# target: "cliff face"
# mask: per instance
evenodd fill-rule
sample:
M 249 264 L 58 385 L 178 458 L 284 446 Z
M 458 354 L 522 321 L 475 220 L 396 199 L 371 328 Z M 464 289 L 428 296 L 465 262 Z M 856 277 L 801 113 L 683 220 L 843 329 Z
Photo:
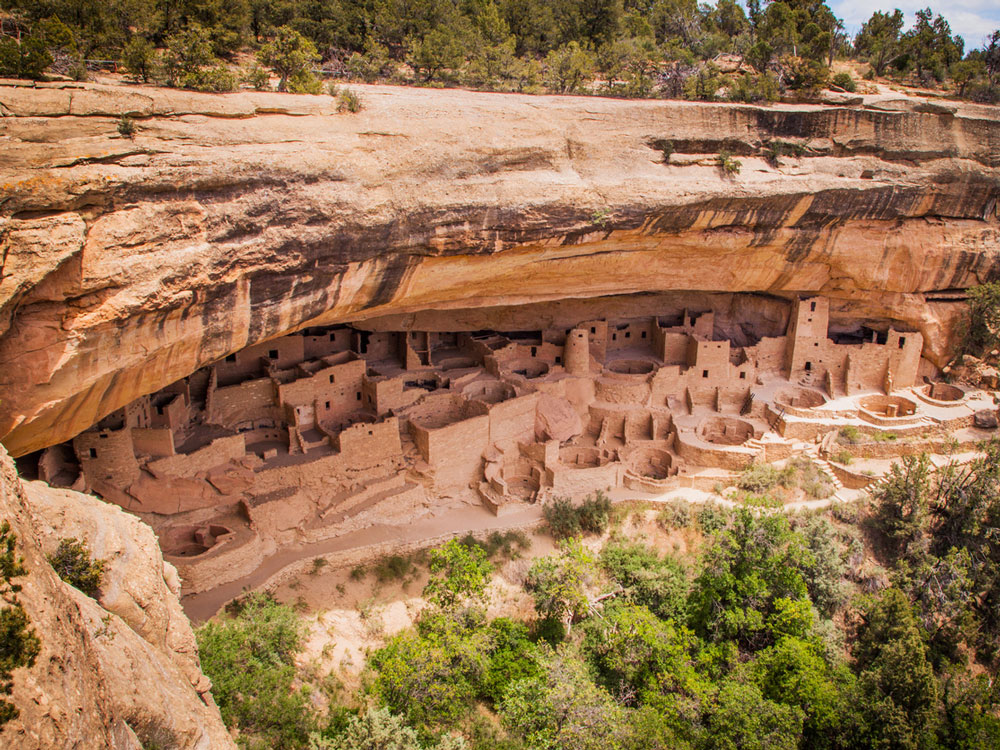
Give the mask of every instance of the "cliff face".
M 8 455 L 0 446 L 0 520 L 9 521 L 18 541 L 17 549 L 29 573 L 15 581 L 23 586 L 19 596 L 42 647 L 33 667 L 15 670 L 11 699 L 21 714 L 0 731 L 0 744 L 6 748 L 107 748 L 135 750 L 153 745 L 195 749 L 235 748 L 210 697 L 208 680 L 201 674 L 193 633 L 179 606 L 177 574 L 162 558 L 153 532 L 139 520 L 94 497 L 19 480 Z M 108 560 L 100 601 L 95 601 L 59 579 L 45 559 L 69 535 L 86 540 L 95 556 Z
M 70 438 L 105 414 L 242 347 L 315 322 L 439 319 L 442 309 L 481 327 L 519 305 L 652 292 L 756 292 L 778 297 L 818 292 L 832 299 L 833 319 L 886 321 L 923 332 L 928 360 L 944 365 L 963 289 L 999 274 L 1000 112 L 981 106 L 944 107 L 914 100 L 871 98 L 861 106 L 744 106 L 359 87 L 366 107 L 359 115 L 336 114 L 331 98 L 249 93 L 217 97 L 145 88 L 76 86 L 42 89 L 0 86 L 0 200 L 0 437 L 15 456 Z M 777 165 L 763 157 L 775 139 L 805 146 L 803 157 L 783 156 Z M 127 112 L 139 117 L 135 141 L 117 136 L 116 116 Z M 743 160 L 740 174 L 726 178 L 715 162 L 722 149 Z M 675 151 L 667 165 L 657 145 L 670 140 Z

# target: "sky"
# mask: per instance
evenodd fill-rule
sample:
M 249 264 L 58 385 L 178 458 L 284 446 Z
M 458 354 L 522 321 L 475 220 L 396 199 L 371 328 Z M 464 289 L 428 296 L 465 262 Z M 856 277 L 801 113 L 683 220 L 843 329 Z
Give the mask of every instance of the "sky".
M 842 18 L 849 33 L 854 34 L 875 10 L 892 11 L 895 7 L 903 10 L 906 15 L 906 29 L 913 25 L 915 11 L 929 6 L 935 14 L 941 14 L 949 23 L 953 32 L 964 37 L 966 50 L 981 47 L 987 36 L 995 29 L 1000 28 L 1000 0 L 951 0 L 947 2 L 926 0 L 866 0 L 828 0 L 828 3 L 837 15 Z

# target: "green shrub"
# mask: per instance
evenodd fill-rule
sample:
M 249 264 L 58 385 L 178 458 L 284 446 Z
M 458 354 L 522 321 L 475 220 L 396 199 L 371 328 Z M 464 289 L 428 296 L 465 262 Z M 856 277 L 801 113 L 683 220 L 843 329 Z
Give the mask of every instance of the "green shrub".
M 223 65 L 217 65 L 212 67 L 204 68 L 186 74 L 181 80 L 181 87 L 204 92 L 219 93 L 227 93 L 237 90 L 239 83 L 237 76 L 230 69 Z
M 839 430 L 837 440 L 841 444 L 848 444 L 852 445 L 860 443 L 863 439 L 863 435 L 859 429 L 852 425 L 846 425 Z
M 661 139 L 654 142 L 654 146 L 661 152 L 664 164 L 669 164 L 671 157 L 675 151 L 675 147 L 673 141 L 665 139 Z
M 339 92 L 337 110 L 339 112 L 358 113 L 363 107 L 363 103 L 360 96 L 352 90 L 345 88 Z
M 752 464 L 743 470 L 737 482 L 737 487 L 742 490 L 758 494 L 764 493 L 778 486 L 788 488 L 793 486 L 797 467 L 790 464 L 783 469 L 779 469 L 769 464 Z
M 856 91 L 856 85 L 851 75 L 846 72 L 841 72 L 833 76 L 831 83 L 835 86 L 852 93 Z
M 734 80 L 727 93 L 727 100 L 735 102 L 752 103 L 777 101 L 780 93 L 778 80 L 770 73 L 767 72 L 759 75 L 743 74 Z
M 403 580 L 410 574 L 413 569 L 413 565 L 410 559 L 401 555 L 395 554 L 381 558 L 374 566 L 374 572 L 376 579 L 379 583 L 385 583 L 394 580 Z
M 1000 346 L 1000 282 L 992 282 L 969 288 L 968 293 L 969 308 L 964 327 L 961 349 L 963 353 L 981 356 L 986 352 Z
M 831 456 L 832 460 L 837 463 L 846 466 L 851 464 L 853 460 L 852 454 L 846 450 L 841 450 Z
M 309 571 L 309 575 L 315 575 L 322 571 L 328 564 L 328 561 L 324 558 L 318 557 L 313 559 L 311 568 Z
M 895 433 L 883 431 L 880 431 L 875 433 L 872 437 L 875 442 L 890 442 L 895 441 L 899 438 Z
M 783 156 L 790 155 L 799 158 L 803 156 L 805 152 L 805 147 L 799 144 L 778 140 L 774 140 L 767 143 L 763 153 L 766 160 L 773 166 L 777 167 L 781 166 L 781 160 Z
M 550 534 L 556 539 L 564 539 L 578 536 L 583 532 L 578 511 L 571 500 L 565 497 L 557 497 L 543 507 L 543 516 Z
M 156 69 L 157 59 L 155 48 L 151 42 L 141 36 L 135 35 L 124 46 L 120 63 L 121 67 L 125 70 L 127 75 L 135 81 L 147 83 L 153 78 Z
M 89 547 L 86 543 L 75 538 L 65 538 L 60 541 L 59 546 L 54 554 L 48 557 L 49 562 L 61 579 L 88 595 L 95 598 L 99 595 L 106 561 L 99 559 L 92 559 Z
M 596 534 L 602 533 L 608 528 L 612 504 L 610 500 L 602 491 L 598 491 L 592 495 L 585 498 L 578 509 L 581 529 L 586 532 Z
M 699 527 L 704 534 L 709 535 L 714 534 L 727 526 L 731 515 L 730 510 L 726 507 L 713 502 L 707 502 L 702 505 L 698 512 L 697 518 Z
M 721 151 L 717 158 L 717 164 L 725 176 L 732 176 L 740 173 L 742 162 L 734 157 L 727 151 Z
M 19 40 L 8 36 L 0 36 L 0 77 L 10 77 L 36 79 L 42 79 L 45 69 L 54 62 L 42 39 L 28 34 Z
M 286 84 L 286 89 L 289 93 L 298 94 L 307 94 L 318 95 L 322 93 L 323 89 L 322 81 L 311 73 L 307 71 L 300 71 L 289 77 Z
M 241 747 L 254 749 L 303 747 L 316 724 L 307 689 L 297 686 L 295 659 L 301 648 L 305 627 L 293 608 L 279 603 L 266 594 L 254 593 L 239 601 L 231 609 L 233 616 L 212 619 L 196 631 L 203 672 L 212 680 L 213 694 L 226 726 L 239 730 Z
M 656 518 L 658 524 L 664 529 L 687 528 L 691 526 L 692 520 L 692 514 L 691 505 L 688 501 L 681 499 L 674 499 L 664 503 Z
M 30 625 L 30 621 L 17 596 L 21 589 L 20 584 L 12 583 L 12 579 L 26 575 L 28 571 L 23 564 L 23 560 L 16 552 L 17 537 L 11 531 L 9 522 L 5 521 L 0 525 L 0 602 L 6 603 L 0 610 L 0 733 L 3 725 L 19 716 L 19 710 L 15 704 L 1 697 L 11 695 L 13 688 L 12 673 L 15 669 L 33 666 L 40 649 L 40 640 Z
M 258 64 L 256 62 L 248 68 L 244 70 L 241 77 L 244 83 L 259 91 L 270 90 L 271 86 L 270 79 L 270 73 Z
M 675 560 L 668 558 L 661 559 L 656 550 L 643 544 L 618 541 L 606 546 L 601 553 L 600 562 L 604 572 L 624 589 L 622 598 L 647 608 L 658 616 L 664 618 L 678 617 L 684 613 L 688 587 L 687 576 L 682 566 Z
M 117 130 L 120 135 L 129 139 L 133 139 L 137 131 L 137 129 L 134 119 L 124 115 L 119 118 L 117 125 Z

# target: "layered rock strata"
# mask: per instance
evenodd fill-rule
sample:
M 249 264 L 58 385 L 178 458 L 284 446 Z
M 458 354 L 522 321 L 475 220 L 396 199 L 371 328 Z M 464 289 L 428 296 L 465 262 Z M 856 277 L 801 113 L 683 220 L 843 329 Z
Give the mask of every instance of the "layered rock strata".
M 998 273 L 997 177 L 1000 172 L 1000 117 L 994 109 L 871 96 L 853 107 L 790 105 L 764 107 L 361 87 L 366 109 L 357 115 L 336 114 L 329 97 L 245 94 L 215 96 L 120 86 L 64 85 L 45 88 L 0 86 L 0 197 L 0 437 L 16 456 L 68 439 L 117 408 L 244 347 L 309 325 L 426 315 L 428 311 L 504 308 L 576 298 L 657 292 L 759 292 L 786 297 L 817 292 L 831 299 L 831 320 L 883 321 L 923 333 L 926 359 L 945 365 L 963 289 Z M 138 117 L 139 133 L 133 141 L 117 135 L 116 120 L 122 113 Z M 729 178 L 716 165 L 722 149 L 739 155 L 743 170 Z M 802 146 L 802 156 L 773 157 L 775 140 Z M 667 140 L 675 151 L 665 165 L 662 148 Z

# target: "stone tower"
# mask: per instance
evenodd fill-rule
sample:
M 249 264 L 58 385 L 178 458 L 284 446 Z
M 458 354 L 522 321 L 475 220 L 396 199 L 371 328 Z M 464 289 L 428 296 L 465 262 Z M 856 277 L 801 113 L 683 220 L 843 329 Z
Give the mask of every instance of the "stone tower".
M 572 375 L 588 375 L 590 370 L 590 351 L 588 335 L 588 330 L 584 328 L 574 328 L 569 333 L 565 342 L 564 359 L 566 371 Z

